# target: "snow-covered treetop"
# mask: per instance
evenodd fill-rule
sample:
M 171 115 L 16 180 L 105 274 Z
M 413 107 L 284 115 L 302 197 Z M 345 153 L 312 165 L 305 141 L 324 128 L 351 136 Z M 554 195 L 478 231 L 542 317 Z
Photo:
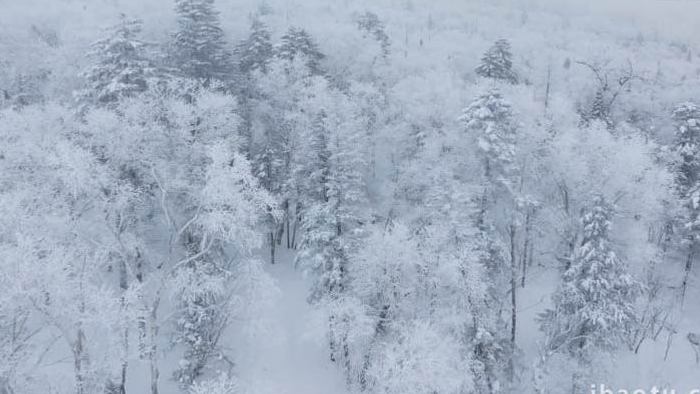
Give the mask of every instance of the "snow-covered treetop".
M 509 41 L 505 39 L 498 39 L 493 45 L 484 55 L 481 60 L 481 64 L 475 70 L 478 75 L 484 77 L 511 83 L 518 83 L 518 76 L 512 68 L 513 65 L 512 60 L 511 47 Z
M 510 105 L 498 90 L 491 90 L 475 99 L 468 107 L 464 109 L 460 121 L 464 124 L 466 132 L 476 139 L 479 151 L 485 161 L 485 174 L 487 178 L 492 178 L 497 182 L 507 187 L 512 186 L 517 170 L 515 160 L 515 149 L 517 125 L 513 119 L 513 113 Z
M 119 23 L 108 30 L 107 37 L 94 43 L 90 55 L 96 64 L 83 73 L 89 84 L 88 89 L 81 94 L 86 98 L 91 98 L 99 104 L 113 103 L 124 97 L 129 97 L 144 91 L 148 88 L 149 79 L 152 78 L 154 70 L 145 52 L 146 44 L 138 38 L 142 27 L 142 21 L 138 19 L 129 19 L 123 14 Z

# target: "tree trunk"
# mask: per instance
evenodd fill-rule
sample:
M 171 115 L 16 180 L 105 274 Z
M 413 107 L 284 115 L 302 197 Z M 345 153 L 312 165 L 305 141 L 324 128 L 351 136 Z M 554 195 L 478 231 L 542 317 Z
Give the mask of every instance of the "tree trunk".
M 128 364 L 128 340 L 129 332 L 128 325 L 124 324 L 122 335 L 121 373 L 119 382 L 117 385 L 116 392 L 120 394 L 125 394 L 126 392 L 125 388 Z M 126 308 L 127 310 L 126 300 L 124 294 L 128 289 L 128 279 L 126 262 L 122 260 L 119 267 L 120 287 L 122 291 L 122 295 L 120 301 L 120 306 L 122 315 L 122 319 L 126 314 Z
M 77 323 L 77 329 L 75 342 L 72 344 L 74 359 L 74 370 L 76 382 L 76 394 L 86 394 L 86 381 L 85 374 L 89 363 L 89 359 L 85 349 L 86 341 L 85 334 L 83 326 L 82 317 L 85 313 L 86 309 L 84 299 L 85 296 L 83 284 L 81 280 L 80 285 L 80 291 L 81 299 L 78 310 L 80 317 Z
M 329 344 L 330 362 L 336 362 L 336 352 L 335 329 L 335 315 L 331 314 L 329 317 Z
M 290 237 L 290 221 L 288 218 L 286 221 L 286 237 L 287 249 L 289 249 L 291 248 Z
M 117 393 L 122 394 L 126 394 L 126 381 L 128 366 L 128 328 L 124 328 L 123 333 L 122 341 L 123 341 L 123 352 L 121 363 L 121 371 L 120 378 L 117 389 Z
M 281 245 L 282 240 L 282 236 L 284 233 L 284 228 L 285 224 L 284 224 L 287 219 L 285 218 L 283 222 L 280 225 L 277 230 L 276 239 L 276 243 L 277 245 Z
M 523 252 L 523 256 L 521 260 L 521 288 L 525 288 L 526 279 L 528 262 L 528 251 L 529 251 L 527 238 L 526 238 Z
M 510 285 L 511 297 L 511 330 L 510 334 L 511 350 L 509 361 L 509 379 L 511 383 L 514 381 L 515 375 L 515 352 L 516 334 L 517 312 L 516 308 L 517 304 L 516 292 L 517 286 L 517 261 L 515 247 L 515 241 L 516 229 L 514 224 L 511 224 L 509 229 L 510 245 L 511 271 Z
M 686 261 L 684 272 L 684 276 L 682 284 L 681 293 L 681 306 L 683 306 L 688 283 L 694 259 L 695 249 L 694 241 L 690 246 Z
M 73 346 L 74 364 L 74 370 L 76 382 L 76 394 L 86 394 L 85 370 L 88 363 L 87 355 L 85 353 L 85 334 L 81 324 L 79 323 L 77 331 L 76 340 Z
M 294 222 L 292 233 L 292 237 L 291 242 L 293 250 L 294 249 L 296 249 L 296 237 L 298 225 L 301 219 L 301 217 L 298 213 Z
M 516 331 L 516 325 L 517 317 L 516 304 L 517 298 L 516 300 L 517 266 L 517 261 L 515 249 L 515 225 L 511 225 L 509 231 L 510 241 L 511 275 L 511 343 L 515 345 Z
M 530 226 L 532 212 L 529 208 L 526 214 L 525 225 L 525 229 L 523 251 L 523 255 L 521 261 L 521 287 L 523 288 L 525 287 L 526 277 L 528 262 L 528 257 L 530 240 L 530 236 L 531 224 Z
M 545 381 L 546 377 L 547 354 L 543 353 L 539 358 L 538 362 L 535 365 L 533 375 L 533 387 L 536 394 L 547 394 L 547 385 Z
M 275 234 L 272 230 L 269 234 L 270 254 L 271 264 L 275 264 Z
M 277 245 L 281 245 L 285 229 L 285 224 L 288 222 L 289 218 L 289 201 L 285 200 L 283 204 L 284 217 L 277 230 L 276 238 L 277 244 Z
M 549 105 L 550 88 L 551 84 L 551 65 L 552 64 L 548 65 L 547 76 L 545 94 L 544 107 L 544 111 L 546 115 Z
M 149 354 L 151 386 L 151 394 L 158 394 L 159 390 L 158 386 L 159 382 L 158 351 L 158 342 L 159 326 L 157 320 L 157 312 L 159 300 L 156 300 L 150 315 L 150 342 L 150 350 Z
M 667 361 L 670 350 L 672 343 L 674 335 L 676 332 L 675 330 L 671 330 L 668 335 L 665 350 L 664 357 L 664 361 Z
M 137 297 L 141 306 L 137 318 L 138 343 L 139 359 L 145 359 L 148 353 L 147 344 L 147 326 L 146 328 L 147 312 L 143 297 L 142 290 L 139 289 L 137 293 Z M 144 279 L 143 264 L 140 253 L 137 248 L 136 263 L 136 279 L 141 285 Z
M 578 394 L 584 392 L 580 390 L 580 382 L 581 378 L 579 373 L 575 371 L 572 375 L 572 389 L 571 394 Z

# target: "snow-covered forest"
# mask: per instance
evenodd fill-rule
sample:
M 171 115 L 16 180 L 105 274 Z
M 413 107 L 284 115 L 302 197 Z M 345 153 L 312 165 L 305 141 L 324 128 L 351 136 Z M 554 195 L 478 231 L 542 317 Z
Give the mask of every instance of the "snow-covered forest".
M 0 0 L 0 394 L 359 394 L 568 394 L 671 391 L 689 393 L 700 385 L 700 2 L 637 0 Z

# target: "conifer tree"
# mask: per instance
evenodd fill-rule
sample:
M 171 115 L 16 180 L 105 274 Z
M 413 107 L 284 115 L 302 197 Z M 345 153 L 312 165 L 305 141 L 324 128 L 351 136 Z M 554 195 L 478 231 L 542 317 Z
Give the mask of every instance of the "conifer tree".
M 256 153 L 253 152 L 253 130 L 254 112 L 256 104 L 261 98 L 261 94 L 258 84 L 256 84 L 253 72 L 258 71 L 264 74 L 268 72 L 270 62 L 274 55 L 274 51 L 269 30 L 258 18 L 253 20 L 249 37 L 241 41 L 235 49 L 235 54 L 237 58 L 237 73 L 241 76 L 235 92 L 239 99 L 240 105 L 239 109 L 243 122 L 239 130 L 243 140 L 242 147 L 246 152 L 249 158 L 253 158 Z
M 238 61 L 239 72 L 243 74 L 258 70 L 264 73 L 267 71 L 268 64 L 274 53 L 269 30 L 265 24 L 258 19 L 255 19 L 252 24 L 250 37 L 240 42 L 236 50 Z
M 484 294 L 479 297 L 470 296 L 469 302 L 474 318 L 469 334 L 469 339 L 473 347 L 473 354 L 470 368 L 474 376 L 474 382 L 481 392 L 489 393 L 498 392 L 499 382 L 505 375 L 510 347 L 507 336 L 501 329 L 505 324 L 501 315 L 494 306 L 499 305 L 503 287 L 507 288 L 507 264 L 503 255 L 503 247 L 494 236 L 495 230 L 485 222 L 485 214 L 481 212 L 475 212 L 477 233 L 473 237 L 474 248 L 473 252 L 478 258 L 479 267 L 483 268 L 484 285 L 485 289 Z
M 365 189 L 361 171 L 367 166 L 361 151 L 364 144 L 364 137 L 354 120 L 338 118 L 339 113 L 326 113 L 322 111 L 317 118 L 312 128 L 307 160 L 300 162 L 295 172 L 302 180 L 298 182 L 302 189 L 299 198 L 303 207 L 302 234 L 301 250 L 298 259 L 307 267 L 319 273 L 319 281 L 314 291 L 317 299 L 325 296 L 338 297 L 344 288 L 347 259 L 347 250 L 351 248 L 353 238 L 351 231 L 359 220 L 358 205 L 365 201 Z
M 688 249 L 685 266 L 685 271 L 682 286 L 682 297 L 684 297 L 690 275 L 697 251 L 698 243 L 700 239 L 700 107 L 693 103 L 689 102 L 680 105 L 673 111 L 673 118 L 677 125 L 675 148 L 679 156 L 675 171 L 676 190 L 685 210 L 685 217 L 680 219 L 685 242 Z
M 232 76 L 233 68 L 230 53 L 228 52 L 223 30 L 220 26 L 219 14 L 214 7 L 214 0 L 176 0 L 176 11 L 178 15 L 178 21 L 179 30 L 174 34 L 173 53 L 174 65 L 183 76 L 194 79 L 208 81 L 214 79 L 227 82 Z
M 514 84 L 518 82 L 518 76 L 512 69 L 512 57 L 510 43 L 505 39 L 498 39 L 493 45 L 483 56 L 481 60 L 481 64 L 475 70 L 477 74 L 483 77 L 503 81 Z
M 182 345 L 185 349 L 178 368 L 174 373 L 175 380 L 185 389 L 192 385 L 202 373 L 208 361 L 221 354 L 218 348 L 218 341 L 222 331 L 226 326 L 228 316 L 225 310 L 225 295 L 222 290 L 230 276 L 220 262 L 215 262 L 218 256 L 214 255 L 195 261 L 179 273 L 182 286 L 178 295 L 178 318 L 176 322 L 176 334 L 174 338 L 174 343 Z
M 282 37 L 282 43 L 277 49 L 277 56 L 283 59 L 291 61 L 300 55 L 304 56 L 308 67 L 312 74 L 319 75 L 324 73 L 321 67 L 321 61 L 326 57 L 320 51 L 316 43 L 308 32 L 301 28 L 290 27 L 288 31 Z
M 95 59 L 95 64 L 88 70 L 84 74 L 89 86 L 87 90 L 83 92 L 83 98 L 101 104 L 113 103 L 123 97 L 128 97 L 147 90 L 149 77 L 152 73 L 153 69 L 145 53 L 146 44 L 138 39 L 142 23 L 139 19 L 129 19 L 122 15 L 121 20 L 116 26 L 112 27 L 107 37 L 94 43 L 92 47 L 91 57 Z
M 570 265 L 563 274 L 562 282 L 553 296 L 554 307 L 541 315 L 541 326 L 546 335 L 546 346 L 549 351 L 563 352 L 575 359 L 584 370 L 594 351 L 608 351 L 616 349 L 622 344 L 636 318 L 634 306 L 635 299 L 640 290 L 640 285 L 627 271 L 624 263 L 615 253 L 610 237 L 611 222 L 614 212 L 613 207 L 600 195 L 596 195 L 593 199 L 590 207 L 584 211 L 581 218 L 582 236 L 580 245 L 576 248 Z M 581 371 L 576 371 L 574 375 L 574 384 L 577 388 L 576 392 L 583 389 L 579 380 Z
M 478 148 L 484 162 L 485 178 L 492 183 L 508 189 L 512 187 L 517 175 L 517 169 L 514 161 L 516 136 L 517 127 L 514 121 L 511 107 L 498 91 L 493 90 L 478 97 L 464 111 L 460 119 L 465 126 L 467 133 L 474 134 L 477 140 Z
M 673 112 L 673 118 L 677 125 L 676 138 L 675 146 L 680 158 L 675 170 L 677 191 L 681 198 L 689 198 L 698 187 L 700 182 L 700 107 L 690 101 L 679 105 Z
M 612 129 L 614 125 L 611 116 L 611 110 L 610 106 L 607 102 L 604 91 L 600 89 L 596 92 L 589 110 L 583 117 L 583 122 L 586 126 L 588 124 L 593 120 L 604 122 L 608 129 Z
M 253 156 L 253 161 L 255 166 L 254 173 L 260 181 L 262 186 L 274 196 L 278 199 L 282 198 L 288 176 L 288 169 L 285 160 L 285 143 L 284 126 L 280 125 L 279 129 L 267 126 L 263 129 L 263 133 L 262 139 Z M 275 262 L 275 244 L 281 240 L 278 226 L 279 224 L 270 217 L 266 224 L 270 231 L 268 235 L 268 240 L 270 248 L 270 260 L 273 265 Z
M 496 371 L 496 361 L 490 356 L 498 353 L 510 355 L 508 370 L 511 383 L 514 376 L 514 365 L 517 316 L 517 291 L 516 287 L 518 262 L 515 246 L 519 222 L 518 194 L 515 187 L 519 184 L 520 172 L 515 160 L 517 129 L 510 104 L 504 99 L 499 92 L 494 90 L 478 97 L 465 109 L 461 118 L 467 132 L 475 137 L 477 145 L 477 152 L 482 159 L 484 171 L 484 190 L 477 215 L 477 226 L 480 231 L 481 245 L 487 277 L 492 285 L 490 289 L 490 300 L 503 300 L 502 288 L 509 288 L 510 310 L 510 345 L 506 348 L 496 332 L 485 330 L 490 334 L 490 338 L 477 347 L 477 361 L 481 361 L 487 370 Z M 492 385 L 487 378 L 486 387 Z M 510 253 L 506 252 L 507 246 Z
M 368 11 L 361 15 L 358 19 L 357 23 L 360 30 L 367 34 L 369 34 L 380 44 L 381 48 L 382 57 L 386 58 L 390 53 L 391 42 L 385 31 L 385 27 L 383 23 L 376 14 Z

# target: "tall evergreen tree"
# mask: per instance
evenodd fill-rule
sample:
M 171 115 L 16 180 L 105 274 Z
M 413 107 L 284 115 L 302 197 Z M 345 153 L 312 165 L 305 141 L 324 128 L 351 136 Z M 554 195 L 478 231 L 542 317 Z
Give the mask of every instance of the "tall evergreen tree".
M 493 90 L 476 98 L 464 111 L 460 119 L 465 126 L 466 131 L 476 137 L 479 152 L 484 163 L 484 175 L 488 182 L 510 190 L 514 185 L 518 171 L 515 162 L 515 149 L 517 126 L 513 118 L 511 106 L 498 91 Z
M 501 328 L 506 324 L 496 306 L 502 303 L 502 289 L 507 287 L 508 270 L 503 246 L 494 235 L 496 231 L 486 221 L 483 200 L 481 204 L 481 211 L 477 210 L 474 215 L 477 232 L 473 235 L 472 240 L 474 247 L 473 253 L 478 257 L 478 265 L 483 268 L 484 292 L 479 298 L 470 294 L 469 302 L 474 317 L 469 333 L 469 340 L 474 348 L 470 368 L 474 376 L 474 380 L 479 392 L 488 393 L 498 392 L 499 382 L 506 376 L 507 361 L 512 345 Z
M 262 134 L 262 140 L 256 145 L 253 156 L 253 160 L 255 167 L 254 172 L 263 187 L 279 200 L 283 199 L 285 194 L 288 176 L 288 164 L 286 158 L 286 145 L 287 129 L 284 124 L 276 128 L 271 125 L 265 125 Z M 266 224 L 270 231 L 268 237 L 271 255 L 271 263 L 275 264 L 275 245 L 281 241 L 280 229 L 282 229 L 281 225 L 270 217 Z
M 250 37 L 240 42 L 236 49 L 236 53 L 238 57 L 238 63 L 239 71 L 243 74 L 258 70 L 266 73 L 268 64 L 274 53 L 274 49 L 271 40 L 271 35 L 266 25 L 258 19 L 255 19 L 252 24 Z
M 582 114 L 582 121 L 583 125 L 587 125 L 594 120 L 600 121 L 604 123 L 608 129 L 612 129 L 614 125 L 611 115 L 611 107 L 607 101 L 605 91 L 601 89 L 598 89 L 590 105 L 590 109 Z
M 553 296 L 554 307 L 541 315 L 541 326 L 546 335 L 546 345 L 549 351 L 558 351 L 566 353 L 577 361 L 583 369 L 591 362 L 590 358 L 594 351 L 608 351 L 616 349 L 623 343 L 636 318 L 634 303 L 640 289 L 638 282 L 627 272 L 625 264 L 616 254 L 610 239 L 611 220 L 614 213 L 613 206 L 598 194 L 593 200 L 590 207 L 584 211 L 581 218 L 582 230 L 581 244 L 576 248 L 570 265 L 563 274 L 562 283 Z M 579 380 L 581 371 L 576 371 L 574 375 L 575 393 L 584 389 Z
M 253 132 L 254 112 L 256 104 L 262 97 L 259 87 L 252 72 L 258 71 L 264 74 L 268 72 L 269 64 L 274 55 L 274 51 L 269 30 L 259 19 L 253 19 L 250 36 L 243 40 L 236 46 L 235 53 L 237 60 L 237 73 L 241 77 L 237 85 L 236 92 L 240 104 L 239 109 L 243 122 L 239 130 L 242 140 L 242 147 L 246 152 L 248 157 L 252 158 L 257 153 L 253 153 Z
M 129 19 L 122 15 L 119 23 L 111 28 L 107 37 L 93 44 L 90 56 L 95 60 L 95 64 L 83 74 L 90 86 L 82 93 L 82 99 L 92 101 L 101 104 L 113 103 L 123 97 L 128 97 L 147 90 L 149 77 L 152 73 L 153 69 L 145 53 L 146 44 L 138 38 L 143 23 L 137 19 Z
M 370 35 L 380 44 L 382 57 L 386 58 L 390 53 L 390 49 L 391 45 L 389 37 L 386 33 L 384 24 L 376 14 L 368 11 L 361 15 L 358 19 L 357 23 L 360 30 L 366 34 Z
M 309 69 L 313 74 L 318 75 L 323 74 L 321 63 L 325 56 L 319 49 L 316 43 L 308 32 L 304 29 L 300 28 L 290 27 L 288 31 L 282 37 L 282 43 L 277 49 L 277 56 L 286 60 L 294 60 L 297 56 L 301 55 L 305 57 Z
M 677 106 L 673 113 L 673 118 L 677 126 L 675 147 L 680 157 L 675 170 L 677 191 L 681 198 L 689 198 L 697 190 L 700 185 L 700 107 L 690 101 Z
M 348 250 L 351 246 L 353 237 L 350 230 L 357 226 L 358 217 L 357 206 L 364 201 L 365 193 L 362 175 L 362 170 L 366 165 L 360 151 L 364 141 L 360 131 L 351 124 L 339 124 L 337 118 L 322 111 L 314 122 L 309 142 L 308 154 L 295 170 L 301 193 L 299 197 L 303 211 L 301 252 L 298 258 L 307 267 L 317 272 L 320 278 L 315 290 L 315 297 L 320 298 L 327 296 L 336 297 L 341 294 L 346 280 L 345 276 Z
M 348 269 L 351 254 L 356 248 L 358 223 L 361 219 L 357 207 L 364 201 L 365 193 L 361 170 L 366 166 L 362 152 L 364 135 L 355 120 L 346 118 L 355 115 L 352 110 L 343 104 L 349 104 L 343 100 L 341 106 L 328 112 L 322 110 L 314 121 L 310 133 L 307 160 L 301 160 L 295 172 L 297 176 L 309 179 L 298 182 L 301 187 L 299 198 L 301 210 L 302 237 L 297 262 L 316 275 L 317 279 L 310 298 L 315 301 L 323 301 L 336 305 L 346 294 L 349 282 Z M 333 307 L 329 317 L 329 343 L 330 359 L 344 366 L 346 373 L 350 374 L 348 338 L 343 328 L 347 317 L 343 317 L 342 307 L 339 311 Z M 328 96 L 329 101 L 341 97 L 340 93 L 334 92 Z
M 207 258 L 194 261 L 179 273 L 183 285 L 178 294 L 178 317 L 176 321 L 176 332 L 173 342 L 184 347 L 184 353 L 179 363 L 179 368 L 174 372 L 173 376 L 182 388 L 186 389 L 195 382 L 203 372 L 209 360 L 221 355 L 218 345 L 219 338 L 227 323 L 228 316 L 226 310 L 225 295 L 222 289 L 226 284 L 230 274 L 217 259 L 222 251 L 218 251 Z
M 513 83 L 518 83 L 518 76 L 512 68 L 512 57 L 510 44 L 508 40 L 504 39 L 498 39 L 493 45 L 483 56 L 481 60 L 481 64 L 475 70 L 477 74 L 483 77 Z
M 518 194 L 516 188 L 520 179 L 520 172 L 515 159 L 516 140 L 518 127 L 513 117 L 511 106 L 498 91 L 491 91 L 478 97 L 465 109 L 461 118 L 467 132 L 475 137 L 478 153 L 482 160 L 484 171 L 484 190 L 481 200 L 481 206 L 477 215 L 477 226 L 480 230 L 482 241 L 482 251 L 486 260 L 483 264 L 492 286 L 490 290 L 490 300 L 504 300 L 503 288 L 509 288 L 510 310 L 510 344 L 508 350 L 499 342 L 497 333 L 491 332 L 492 337 L 483 343 L 476 355 L 487 369 L 495 370 L 497 362 L 489 357 L 498 353 L 510 353 L 508 370 L 509 380 L 513 381 L 515 369 L 516 334 L 517 316 L 517 274 L 518 262 L 515 245 L 519 224 Z M 486 386 L 491 386 L 487 379 Z
M 219 14 L 214 7 L 214 0 L 176 0 L 176 11 L 178 15 L 178 21 L 179 30 L 174 34 L 173 53 L 174 65 L 183 76 L 194 79 L 208 81 L 214 79 L 227 82 L 232 76 L 233 66 L 231 56 L 228 50 L 223 31 L 220 25 Z
M 685 271 L 682 286 L 682 297 L 684 297 L 691 271 L 697 252 L 700 236 L 700 107 L 693 103 L 688 102 L 679 105 L 673 112 L 673 118 L 677 125 L 675 148 L 679 156 L 675 171 L 676 190 L 684 206 L 684 217 L 680 219 L 685 242 L 688 249 L 685 266 Z

